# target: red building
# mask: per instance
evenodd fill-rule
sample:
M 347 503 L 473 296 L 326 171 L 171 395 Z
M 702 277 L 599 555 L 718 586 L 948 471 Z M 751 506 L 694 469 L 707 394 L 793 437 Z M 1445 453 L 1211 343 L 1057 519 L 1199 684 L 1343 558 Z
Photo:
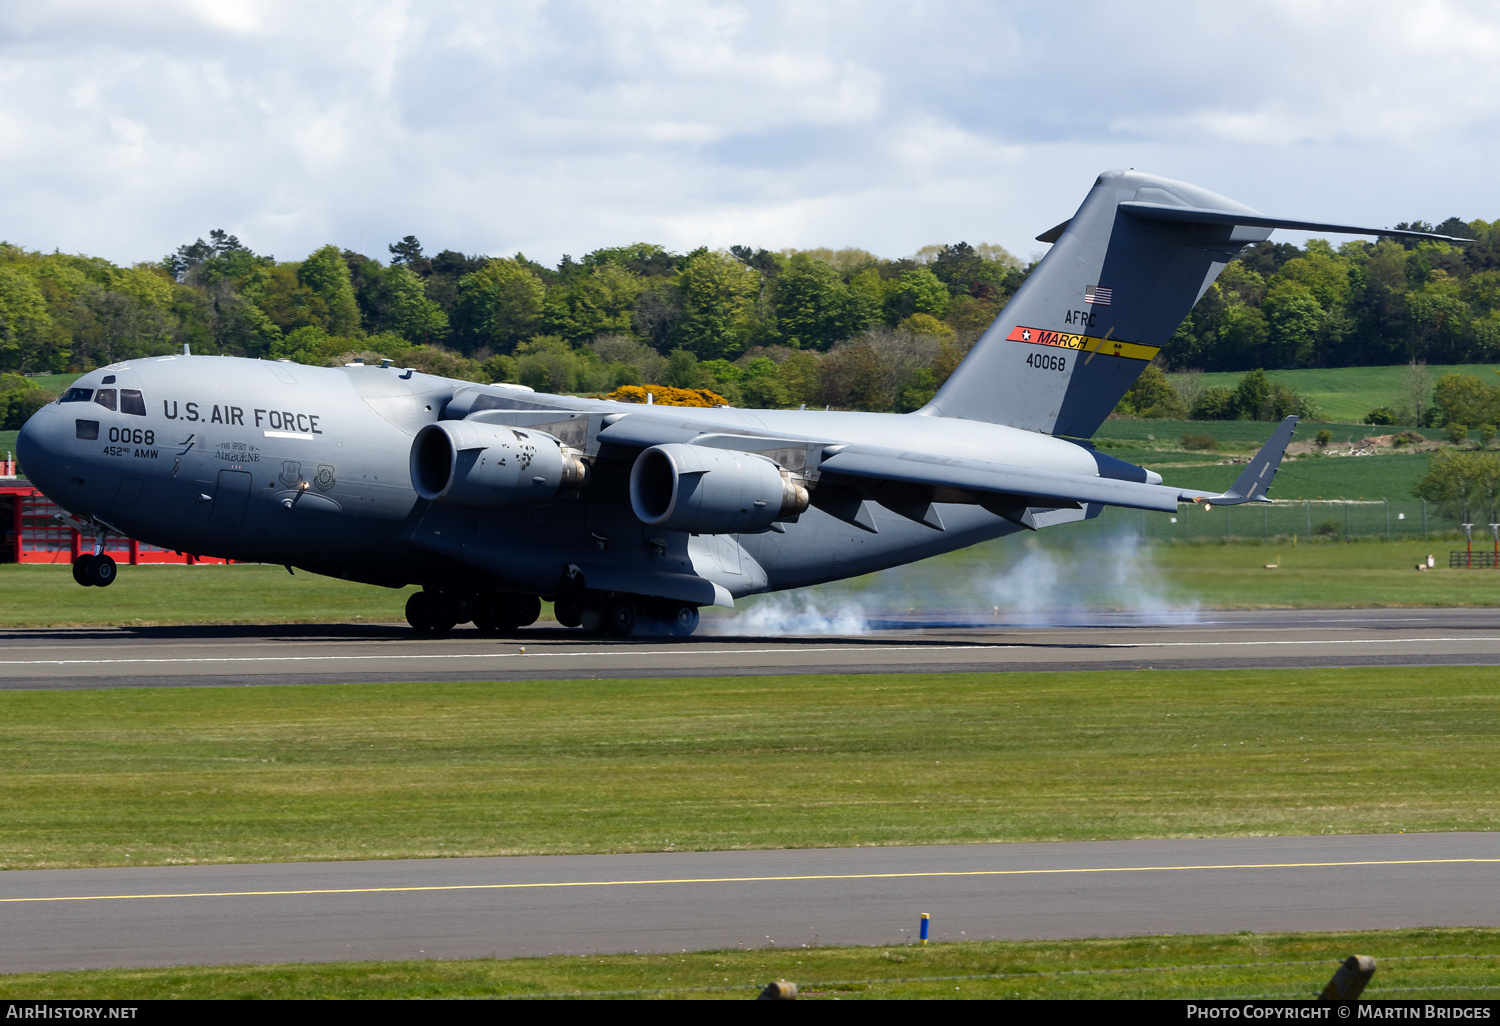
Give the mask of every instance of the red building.
M 84 549 L 79 532 L 55 517 L 62 511 L 33 486 L 2 473 L 8 470 L 14 474 L 14 464 L 0 461 L 0 544 L 0 562 L 70 564 Z M 105 552 L 119 564 L 224 562 L 228 560 L 182 553 L 111 535 L 107 540 Z

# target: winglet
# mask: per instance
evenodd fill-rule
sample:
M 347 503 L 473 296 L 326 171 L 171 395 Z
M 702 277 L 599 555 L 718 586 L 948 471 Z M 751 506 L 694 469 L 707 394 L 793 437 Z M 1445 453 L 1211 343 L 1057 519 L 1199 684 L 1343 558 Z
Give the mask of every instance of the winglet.
M 1268 491 L 1278 469 L 1299 418 L 1295 416 L 1288 416 L 1278 427 L 1249 463 L 1230 488 L 1220 496 L 1206 496 L 1194 501 L 1207 501 L 1224 505 L 1231 505 L 1254 501 L 1258 502 L 1269 501 Z

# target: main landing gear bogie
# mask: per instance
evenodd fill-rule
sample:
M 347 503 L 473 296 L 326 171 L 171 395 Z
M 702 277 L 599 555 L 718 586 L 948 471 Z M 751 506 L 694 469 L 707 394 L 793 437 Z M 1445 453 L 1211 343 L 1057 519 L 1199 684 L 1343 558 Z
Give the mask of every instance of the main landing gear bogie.
M 559 626 L 570 628 L 582 627 L 586 633 L 624 637 L 634 634 L 686 637 L 694 633 L 699 624 L 699 608 L 691 604 L 622 593 L 572 590 L 559 593 L 554 601 L 554 615 Z M 426 590 L 410 594 L 405 608 L 407 622 L 423 634 L 445 634 L 459 624 L 471 622 L 486 635 L 507 635 L 536 622 L 541 612 L 541 599 L 534 595 Z
M 530 625 L 540 616 L 541 600 L 536 596 L 494 593 L 486 594 L 425 590 L 409 596 L 405 609 L 406 619 L 413 628 L 422 633 L 445 634 L 461 623 L 473 622 L 480 631 L 487 634 L 505 634 Z
M 105 554 L 85 553 L 76 558 L 72 565 L 72 572 L 75 582 L 83 586 L 105 587 L 113 583 L 117 575 L 117 567 L 113 558 Z
M 584 595 L 578 614 L 578 625 L 590 633 L 624 637 L 637 633 L 686 637 L 694 632 L 699 622 L 698 608 L 690 604 L 626 594 L 589 592 Z M 558 622 L 566 626 L 573 626 L 558 616 Z

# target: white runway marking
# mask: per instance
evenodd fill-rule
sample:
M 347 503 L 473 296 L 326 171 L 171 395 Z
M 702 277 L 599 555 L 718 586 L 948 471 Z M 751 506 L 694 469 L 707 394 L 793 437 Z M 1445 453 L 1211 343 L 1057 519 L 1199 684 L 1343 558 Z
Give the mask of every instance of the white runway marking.
M 856 646 L 698 649 L 678 648 L 655 650 L 609 647 L 577 651 L 557 651 L 411 654 L 369 654 L 298 656 L 251 656 L 77 659 L 0 660 L 0 666 L 66 666 L 146 664 L 255 663 L 285 663 L 342 661 L 383 661 L 605 657 L 616 659 L 626 656 L 647 657 L 698 655 L 707 657 L 726 655 L 892 652 L 990 651 L 1039 647 L 1025 643 L 1005 645 L 883 646 Z M 1221 641 L 1068 643 L 1065 647 L 1112 649 L 1138 649 L 1179 647 L 1202 648 L 1323 645 L 1359 645 L 1445 643 L 1500 643 L 1500 637 L 1426 637 L 1418 638 L 1382 638 Z
M 516 658 L 606 656 L 617 658 L 625 655 L 650 656 L 693 654 L 695 650 L 685 649 L 651 650 L 611 648 L 602 648 L 595 650 L 561 652 L 539 651 L 523 654 L 518 652 L 300 656 L 128 658 L 81 660 L 0 660 L 0 665 L 107 665 L 129 663 L 233 663 L 372 660 L 418 660 Z M 785 648 L 696 650 L 698 654 L 711 655 L 725 654 L 736 655 L 821 652 L 900 651 L 987 650 L 1023 647 L 1014 645 L 951 645 L 947 646 L 873 646 L 852 647 L 838 646 L 822 648 L 789 647 Z

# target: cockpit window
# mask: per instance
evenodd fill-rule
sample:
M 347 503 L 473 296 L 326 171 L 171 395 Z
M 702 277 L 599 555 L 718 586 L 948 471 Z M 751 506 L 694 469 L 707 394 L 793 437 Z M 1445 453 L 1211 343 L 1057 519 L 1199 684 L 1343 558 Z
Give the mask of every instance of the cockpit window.
M 141 391 L 132 389 L 120 389 L 120 412 L 131 415 L 140 416 L 146 416 L 146 410 L 144 401 Z
M 93 390 L 89 388 L 70 388 L 64 392 L 59 401 L 63 403 L 78 402 L 85 402 L 89 401 L 93 394 Z
M 116 390 L 112 388 L 102 388 L 98 390 L 94 402 L 112 411 L 116 411 Z
M 78 440 L 94 441 L 98 439 L 99 431 L 99 421 L 78 419 L 75 422 L 76 436 Z
M 101 380 L 101 385 L 108 385 L 116 383 L 116 375 L 106 375 Z

